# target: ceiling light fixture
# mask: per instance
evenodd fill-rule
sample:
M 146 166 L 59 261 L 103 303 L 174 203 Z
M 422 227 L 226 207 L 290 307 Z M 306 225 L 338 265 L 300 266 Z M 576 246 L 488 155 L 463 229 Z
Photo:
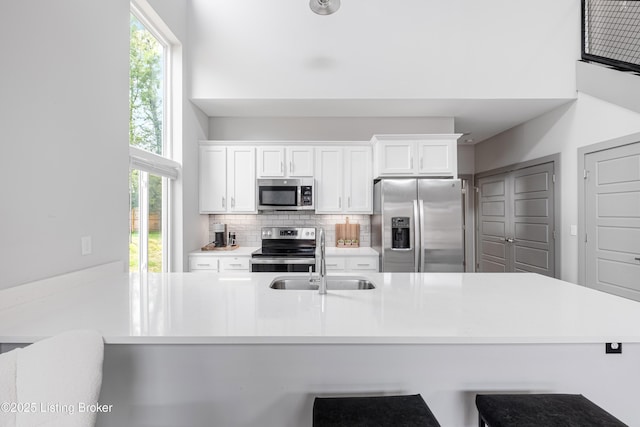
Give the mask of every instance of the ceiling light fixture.
M 337 11 L 340 7 L 340 0 L 310 0 L 310 6 L 311 10 L 317 14 L 322 15 L 329 15 Z

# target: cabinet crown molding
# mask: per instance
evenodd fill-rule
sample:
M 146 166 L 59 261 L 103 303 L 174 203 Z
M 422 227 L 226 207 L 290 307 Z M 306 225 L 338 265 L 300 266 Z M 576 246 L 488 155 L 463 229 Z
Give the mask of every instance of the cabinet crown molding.
M 365 141 L 312 141 L 304 140 L 302 141 L 290 140 L 214 140 L 200 140 L 198 144 L 203 145 L 239 146 L 253 146 L 257 147 L 262 146 L 307 146 L 311 147 L 330 146 L 370 146 L 373 144 L 373 140 Z
M 377 134 L 372 136 L 372 142 L 379 141 L 397 141 L 401 140 L 408 141 L 433 140 L 449 139 L 453 139 L 457 140 L 464 135 L 461 133 L 453 133 L 449 134 Z

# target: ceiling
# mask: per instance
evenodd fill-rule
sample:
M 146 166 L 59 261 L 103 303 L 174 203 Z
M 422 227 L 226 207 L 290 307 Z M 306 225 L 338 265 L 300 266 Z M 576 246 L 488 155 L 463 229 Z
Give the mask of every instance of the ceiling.
M 461 142 L 478 143 L 522 123 L 541 115 L 573 100 L 565 98 L 553 99 L 276 99 L 195 99 L 191 100 L 209 117 L 454 117 L 455 132 L 465 134 Z

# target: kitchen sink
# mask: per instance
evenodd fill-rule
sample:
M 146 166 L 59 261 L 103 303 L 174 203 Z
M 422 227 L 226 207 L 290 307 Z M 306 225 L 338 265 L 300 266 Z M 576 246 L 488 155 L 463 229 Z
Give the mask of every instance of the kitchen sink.
M 366 278 L 355 276 L 326 276 L 327 290 L 362 290 L 375 289 L 375 285 Z M 319 286 L 317 282 L 310 282 L 308 276 L 304 277 L 301 276 L 297 277 L 278 277 L 273 280 L 270 285 L 270 289 L 285 290 L 318 290 Z

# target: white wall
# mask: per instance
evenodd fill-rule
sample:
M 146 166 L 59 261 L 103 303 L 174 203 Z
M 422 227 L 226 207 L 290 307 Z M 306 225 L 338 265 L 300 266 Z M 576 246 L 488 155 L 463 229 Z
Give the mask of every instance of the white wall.
M 575 85 L 574 63 L 580 53 L 580 0 L 542 0 L 515 4 L 510 0 L 458 0 L 454 1 L 406 0 L 391 3 L 381 0 L 344 0 L 339 11 L 331 16 L 318 16 L 310 11 L 308 1 L 282 0 L 274 3 L 260 0 L 229 1 L 225 0 L 192 0 L 189 18 L 193 51 L 192 98 L 253 100 L 258 99 L 368 99 L 507 98 L 572 98 Z
M 4 41 L 0 79 L 0 142 L 2 146 L 0 167 L 0 289 L 30 281 L 116 260 L 126 262 L 128 258 L 128 29 L 129 0 L 92 1 L 74 0 L 0 1 L 0 39 Z M 92 236 L 93 254 L 81 256 L 81 236 Z
M 468 145 L 458 144 L 458 175 L 473 175 L 475 172 L 475 145 Z
M 577 185 L 578 175 L 577 167 L 578 161 L 577 148 L 638 132 L 640 131 L 640 114 L 579 92 L 577 101 L 557 109 L 505 132 L 476 146 L 476 173 L 535 159 L 552 154 L 560 153 L 561 224 L 557 225 L 561 238 L 561 279 L 577 283 L 578 277 L 578 246 L 577 237 L 569 235 L 570 225 L 577 225 L 578 221 Z

